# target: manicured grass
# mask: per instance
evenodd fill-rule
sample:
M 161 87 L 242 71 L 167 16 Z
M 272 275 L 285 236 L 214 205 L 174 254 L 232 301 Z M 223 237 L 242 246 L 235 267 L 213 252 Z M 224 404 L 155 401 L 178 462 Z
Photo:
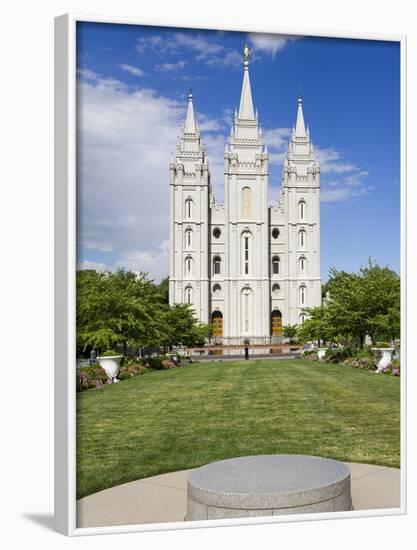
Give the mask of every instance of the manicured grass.
M 377 375 L 364 370 L 299 360 L 259 360 L 199 364 L 163 371 L 155 371 L 97 390 L 89 390 L 77 395 L 77 494 L 78 498 L 121 483 L 162 473 L 194 467 L 216 460 L 243 455 L 281 453 L 311 454 L 348 461 L 400 467 L 400 380 L 395 376 Z

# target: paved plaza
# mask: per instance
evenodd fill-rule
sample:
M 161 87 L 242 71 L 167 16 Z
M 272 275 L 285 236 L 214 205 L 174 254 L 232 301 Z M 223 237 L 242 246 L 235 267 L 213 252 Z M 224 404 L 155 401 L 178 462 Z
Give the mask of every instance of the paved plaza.
M 187 474 L 193 470 L 183 470 L 126 483 L 94 494 L 79 500 L 77 504 L 77 528 L 148 523 L 180 522 L 184 520 L 186 514 L 187 494 Z M 346 463 L 351 472 L 351 485 L 353 506 L 354 510 L 369 510 L 400 507 L 400 469 L 372 465 L 352 463 Z

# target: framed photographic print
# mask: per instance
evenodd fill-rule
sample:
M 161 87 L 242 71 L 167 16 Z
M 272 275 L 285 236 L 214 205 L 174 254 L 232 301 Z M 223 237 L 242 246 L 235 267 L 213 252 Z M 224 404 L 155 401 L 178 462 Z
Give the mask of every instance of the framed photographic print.
M 405 265 L 404 80 L 405 38 L 400 36 L 330 36 L 309 30 L 206 28 L 130 20 L 68 15 L 57 18 L 55 47 L 56 177 L 56 385 L 56 530 L 69 535 L 396 514 L 405 513 Z

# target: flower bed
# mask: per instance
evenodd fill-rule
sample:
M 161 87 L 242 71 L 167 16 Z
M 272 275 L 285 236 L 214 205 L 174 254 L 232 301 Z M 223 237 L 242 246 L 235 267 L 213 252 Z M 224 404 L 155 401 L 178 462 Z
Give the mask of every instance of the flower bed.
M 90 366 L 82 368 L 76 370 L 76 387 L 77 391 L 81 391 L 93 388 L 101 388 L 104 384 L 108 383 L 108 378 L 106 373 L 102 367 L 96 366 Z
M 154 370 L 161 370 L 179 367 L 184 363 L 179 355 L 170 357 L 164 356 L 156 356 L 143 359 L 135 360 L 128 360 L 124 358 L 118 376 L 120 381 L 144 374 L 149 371 Z M 76 387 L 77 391 L 83 391 L 89 389 L 96 389 L 101 388 L 106 384 L 111 384 L 112 382 L 108 377 L 104 369 L 99 366 L 88 366 L 90 367 L 78 368 L 76 371 Z
M 324 359 L 318 359 L 317 349 L 310 349 L 306 350 L 302 353 L 301 358 L 311 361 L 318 361 L 322 363 L 339 364 L 345 366 L 372 371 L 376 371 L 378 361 L 373 355 L 369 348 L 358 350 L 347 348 L 338 348 L 336 349 L 327 349 Z M 395 376 L 400 376 L 400 360 L 393 360 L 391 365 L 384 368 L 381 372 L 384 374 L 391 374 Z
M 354 368 L 357 368 L 370 370 L 374 370 L 376 369 L 376 365 L 374 360 L 373 359 L 364 357 L 365 358 L 352 357 L 348 357 L 350 358 L 345 359 L 342 364 L 346 366 L 350 366 Z

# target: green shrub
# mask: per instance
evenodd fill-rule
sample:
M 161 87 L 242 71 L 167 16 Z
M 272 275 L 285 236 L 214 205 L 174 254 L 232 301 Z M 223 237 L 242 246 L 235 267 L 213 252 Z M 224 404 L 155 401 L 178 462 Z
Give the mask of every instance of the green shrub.
M 392 363 L 392 375 L 396 376 L 400 376 L 400 369 L 401 371 L 400 365 L 400 361 L 398 360 L 394 360 Z
M 317 351 L 314 349 L 305 349 L 307 350 L 303 350 L 298 356 L 297 354 L 297 358 L 304 359 L 311 361 L 316 361 L 318 360 Z
M 106 372 L 101 367 L 97 366 L 92 366 L 76 370 L 76 387 L 77 391 L 82 391 L 88 389 L 95 388 L 99 388 L 108 382 L 108 378 Z
M 354 357 L 359 358 L 372 358 L 373 356 L 373 352 L 372 352 L 370 347 L 367 346 L 367 347 L 358 350 L 354 353 Z
M 355 368 L 370 370 L 375 370 L 376 366 L 375 360 L 370 357 L 349 357 L 343 361 L 343 365 L 348 366 Z
M 106 373 L 104 369 L 101 367 L 97 365 L 91 365 L 91 366 L 83 368 L 80 369 L 80 371 L 90 377 L 90 378 L 98 380 L 103 382 L 107 381 L 108 378 Z
M 377 348 L 390 348 L 391 346 L 392 345 L 386 342 L 377 342 L 376 345 Z
M 169 364 L 169 361 L 163 356 L 154 356 L 156 357 L 151 357 L 147 358 L 147 364 L 150 369 L 157 370 L 162 370 L 168 367 L 166 367 L 164 362 L 168 361 Z
M 317 351 L 314 349 L 306 349 L 302 351 L 302 355 L 306 357 L 310 355 L 317 355 Z
M 147 371 L 146 367 L 140 364 L 130 364 L 132 365 L 125 366 L 120 369 L 118 379 L 123 380 L 136 376 L 143 374 Z
M 345 360 L 350 356 L 351 356 L 351 352 L 352 350 L 348 347 L 345 348 L 329 349 L 326 351 L 325 358 L 325 362 L 334 364 L 341 363 Z
M 122 355 L 118 352 L 113 350 L 108 350 L 103 353 L 99 355 L 102 357 L 106 357 L 118 356 Z
M 125 363 L 123 363 L 127 366 L 131 366 L 133 365 L 145 367 L 146 365 L 146 360 L 141 358 L 133 357 L 126 357 L 125 359 Z

